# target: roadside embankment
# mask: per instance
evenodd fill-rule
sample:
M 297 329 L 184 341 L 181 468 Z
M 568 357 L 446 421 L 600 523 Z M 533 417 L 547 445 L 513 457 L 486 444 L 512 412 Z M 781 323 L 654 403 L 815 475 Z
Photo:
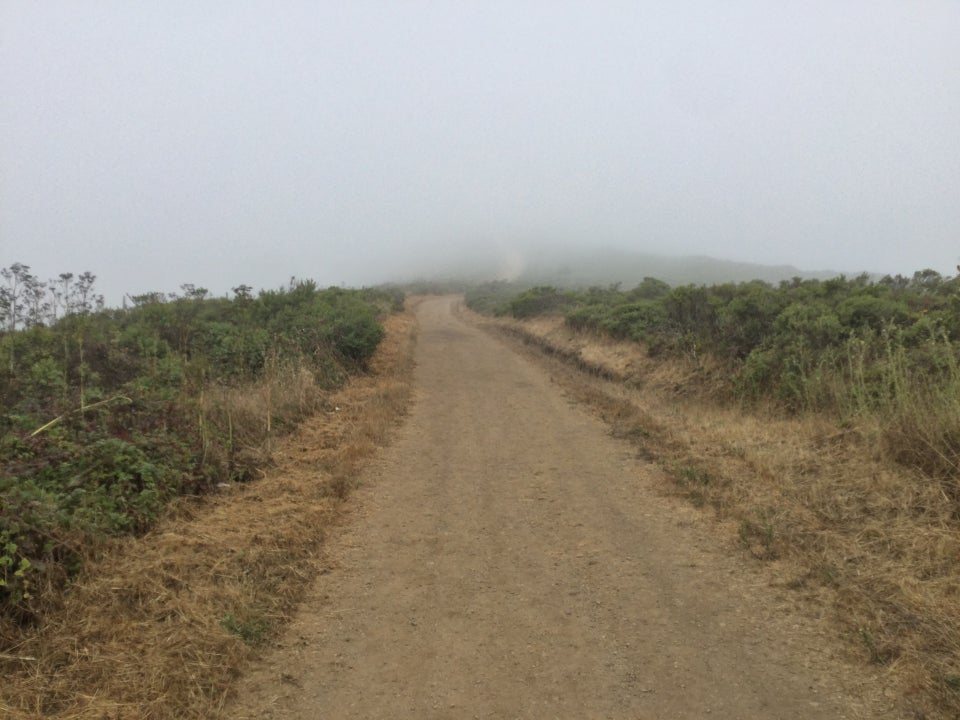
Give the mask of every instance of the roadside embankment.
M 0 716 L 14 720 L 43 717 L 139 719 L 206 718 L 215 716 L 258 645 L 272 636 L 286 621 L 312 580 L 325 569 L 323 542 L 327 528 L 336 520 L 340 501 L 350 492 L 358 466 L 384 444 L 409 403 L 416 327 L 411 309 L 385 319 L 386 335 L 370 364 L 370 372 L 355 378 L 328 398 L 327 410 L 317 414 L 277 445 L 272 466 L 260 480 L 226 487 L 218 494 L 176 501 L 154 528 L 141 537 L 114 541 L 97 563 L 86 569 L 67 593 L 62 610 L 25 630 L 19 641 L 0 655 Z

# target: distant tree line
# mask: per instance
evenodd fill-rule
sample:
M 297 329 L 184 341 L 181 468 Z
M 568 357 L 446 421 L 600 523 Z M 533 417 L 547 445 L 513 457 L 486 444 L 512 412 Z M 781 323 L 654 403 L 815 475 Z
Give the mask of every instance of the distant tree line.
M 57 278 L 43 281 L 30 272 L 30 266 L 18 262 L 0 270 L 0 276 L 4 283 L 0 288 L 0 326 L 8 331 L 24 328 L 53 325 L 61 318 L 74 313 L 85 314 L 103 309 L 104 298 L 94 291 L 96 276 L 88 271 L 75 275 L 71 273 L 61 273 Z

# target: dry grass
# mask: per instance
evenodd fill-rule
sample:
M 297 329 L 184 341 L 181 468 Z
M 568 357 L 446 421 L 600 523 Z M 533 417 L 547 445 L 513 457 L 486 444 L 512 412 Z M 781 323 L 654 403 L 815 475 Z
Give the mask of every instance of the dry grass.
M 255 383 L 240 387 L 220 386 L 207 389 L 199 399 L 197 409 L 204 450 L 202 464 L 215 476 L 245 481 L 262 476 L 261 468 L 268 463 L 279 438 L 302 423 L 305 419 L 329 408 L 329 394 L 322 389 L 309 369 L 296 362 L 273 368 Z
M 592 371 L 589 375 L 554 368 L 554 375 L 610 422 L 614 433 L 636 442 L 641 455 L 663 467 L 671 481 L 670 492 L 681 492 L 697 505 L 713 508 L 732 539 L 756 558 L 766 561 L 778 584 L 795 591 L 797 602 L 814 603 L 833 619 L 852 652 L 867 662 L 884 667 L 890 692 L 898 698 L 904 715 L 917 718 L 960 717 L 960 513 L 956 497 L 945 491 L 943 483 L 894 461 L 883 441 L 890 431 L 871 420 L 842 424 L 823 416 L 782 417 L 771 411 L 746 411 L 711 400 L 714 382 L 709 368 L 651 360 L 638 345 L 587 335 L 574 335 L 559 322 L 543 321 L 530 325 L 507 320 L 495 324 L 552 355 Z
M 273 468 L 259 481 L 226 489 L 220 495 L 179 500 L 148 535 L 100 548 L 101 553 L 38 628 L 3 628 L 4 651 L 0 654 L 0 716 L 14 720 L 47 717 L 75 720 L 83 718 L 217 718 L 242 668 L 255 655 L 255 647 L 283 624 L 324 564 L 322 541 L 342 498 L 350 490 L 358 464 L 387 439 L 410 399 L 415 325 L 410 312 L 387 319 L 387 335 L 373 361 L 370 374 L 356 379 L 341 391 L 327 397 L 306 397 L 313 386 L 295 373 L 275 376 L 276 386 L 240 395 L 204 399 L 209 412 L 230 413 L 236 445 L 258 451 L 255 428 L 267 422 L 265 399 L 270 394 L 274 419 L 311 406 L 322 409 L 275 447 Z

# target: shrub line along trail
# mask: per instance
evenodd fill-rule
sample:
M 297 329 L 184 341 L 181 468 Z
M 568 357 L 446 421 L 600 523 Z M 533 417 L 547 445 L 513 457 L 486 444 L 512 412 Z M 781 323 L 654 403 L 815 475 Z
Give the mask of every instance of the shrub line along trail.
M 816 620 L 783 613 L 762 574 L 720 547 L 699 512 L 656 491 L 657 469 L 637 458 L 628 443 L 612 438 L 606 425 L 570 401 L 541 368 L 453 315 L 454 298 L 430 299 L 420 304 L 415 404 L 393 443 L 368 466 L 343 522 L 329 540 L 330 566 L 279 644 L 243 682 L 238 699 L 224 714 L 236 718 L 704 718 L 848 718 L 877 716 L 860 701 L 864 681 L 841 660 L 836 646 Z

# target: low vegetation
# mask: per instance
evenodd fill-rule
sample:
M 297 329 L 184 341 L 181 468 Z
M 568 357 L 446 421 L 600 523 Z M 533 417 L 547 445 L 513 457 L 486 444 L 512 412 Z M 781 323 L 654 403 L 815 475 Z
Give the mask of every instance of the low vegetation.
M 146 533 L 98 540 L 99 555 L 78 573 L 56 607 L 47 606 L 41 620 L 27 625 L 3 624 L 0 639 L 0 717 L 21 720 L 56 717 L 62 720 L 112 719 L 195 720 L 226 716 L 224 707 L 242 672 L 287 622 L 319 573 L 330 572 L 331 560 L 324 554 L 324 539 L 338 516 L 342 498 L 355 484 L 359 466 L 387 439 L 407 406 L 411 390 L 415 325 L 410 311 L 391 314 L 383 322 L 385 334 L 369 364 L 369 371 L 354 375 L 342 387 L 325 394 L 323 407 L 293 430 L 274 440 L 273 460 L 254 482 L 230 483 L 214 492 L 174 499 Z M 266 407 L 263 393 L 251 393 L 248 402 Z
M 0 293 L 0 517 L 0 619 L 21 625 L 38 622 L 44 609 L 75 576 L 99 539 L 145 532 L 173 497 L 205 493 L 218 484 L 254 478 L 268 457 L 270 442 L 325 405 L 327 395 L 351 374 L 364 369 L 383 336 L 382 318 L 403 306 L 399 291 L 321 289 L 309 280 L 291 280 L 288 287 L 253 294 L 249 285 L 235 288 L 230 298 L 212 298 L 205 289 L 185 284 L 177 294 L 148 293 L 131 297 L 123 309 L 107 309 L 95 291 L 95 275 L 65 273 L 45 284 L 19 262 L 1 272 L 5 283 Z
M 543 286 L 523 289 L 502 282 L 481 286 L 466 293 L 469 307 L 478 311 L 524 319 L 547 314 L 563 314 L 568 327 L 642 343 L 651 355 L 689 360 L 701 368 L 713 395 L 752 406 L 774 406 L 788 412 L 828 412 L 849 423 L 869 418 L 881 431 L 880 437 L 889 455 L 908 467 L 918 467 L 943 484 L 943 491 L 960 502 L 960 362 L 960 282 L 926 269 L 908 279 L 900 276 L 874 281 L 867 277 L 788 281 L 776 287 L 762 282 L 673 288 L 650 277 L 629 291 L 614 287 L 572 291 Z
M 678 491 L 700 506 L 713 508 L 735 531 L 734 537 L 756 559 L 774 561 L 778 582 L 818 603 L 826 602 L 838 626 L 866 661 L 880 665 L 912 718 L 955 717 L 960 713 L 960 450 L 960 280 L 924 270 L 911 277 L 851 278 L 729 285 L 672 287 L 649 277 L 632 290 L 611 287 L 583 290 L 491 284 L 472 289 L 467 296 L 470 306 L 503 317 L 501 325 L 554 355 L 596 372 L 597 379 L 579 379 L 574 389 L 612 422 L 615 432 L 637 444 L 641 456 L 659 465 Z M 619 378 L 613 386 L 600 378 Z

